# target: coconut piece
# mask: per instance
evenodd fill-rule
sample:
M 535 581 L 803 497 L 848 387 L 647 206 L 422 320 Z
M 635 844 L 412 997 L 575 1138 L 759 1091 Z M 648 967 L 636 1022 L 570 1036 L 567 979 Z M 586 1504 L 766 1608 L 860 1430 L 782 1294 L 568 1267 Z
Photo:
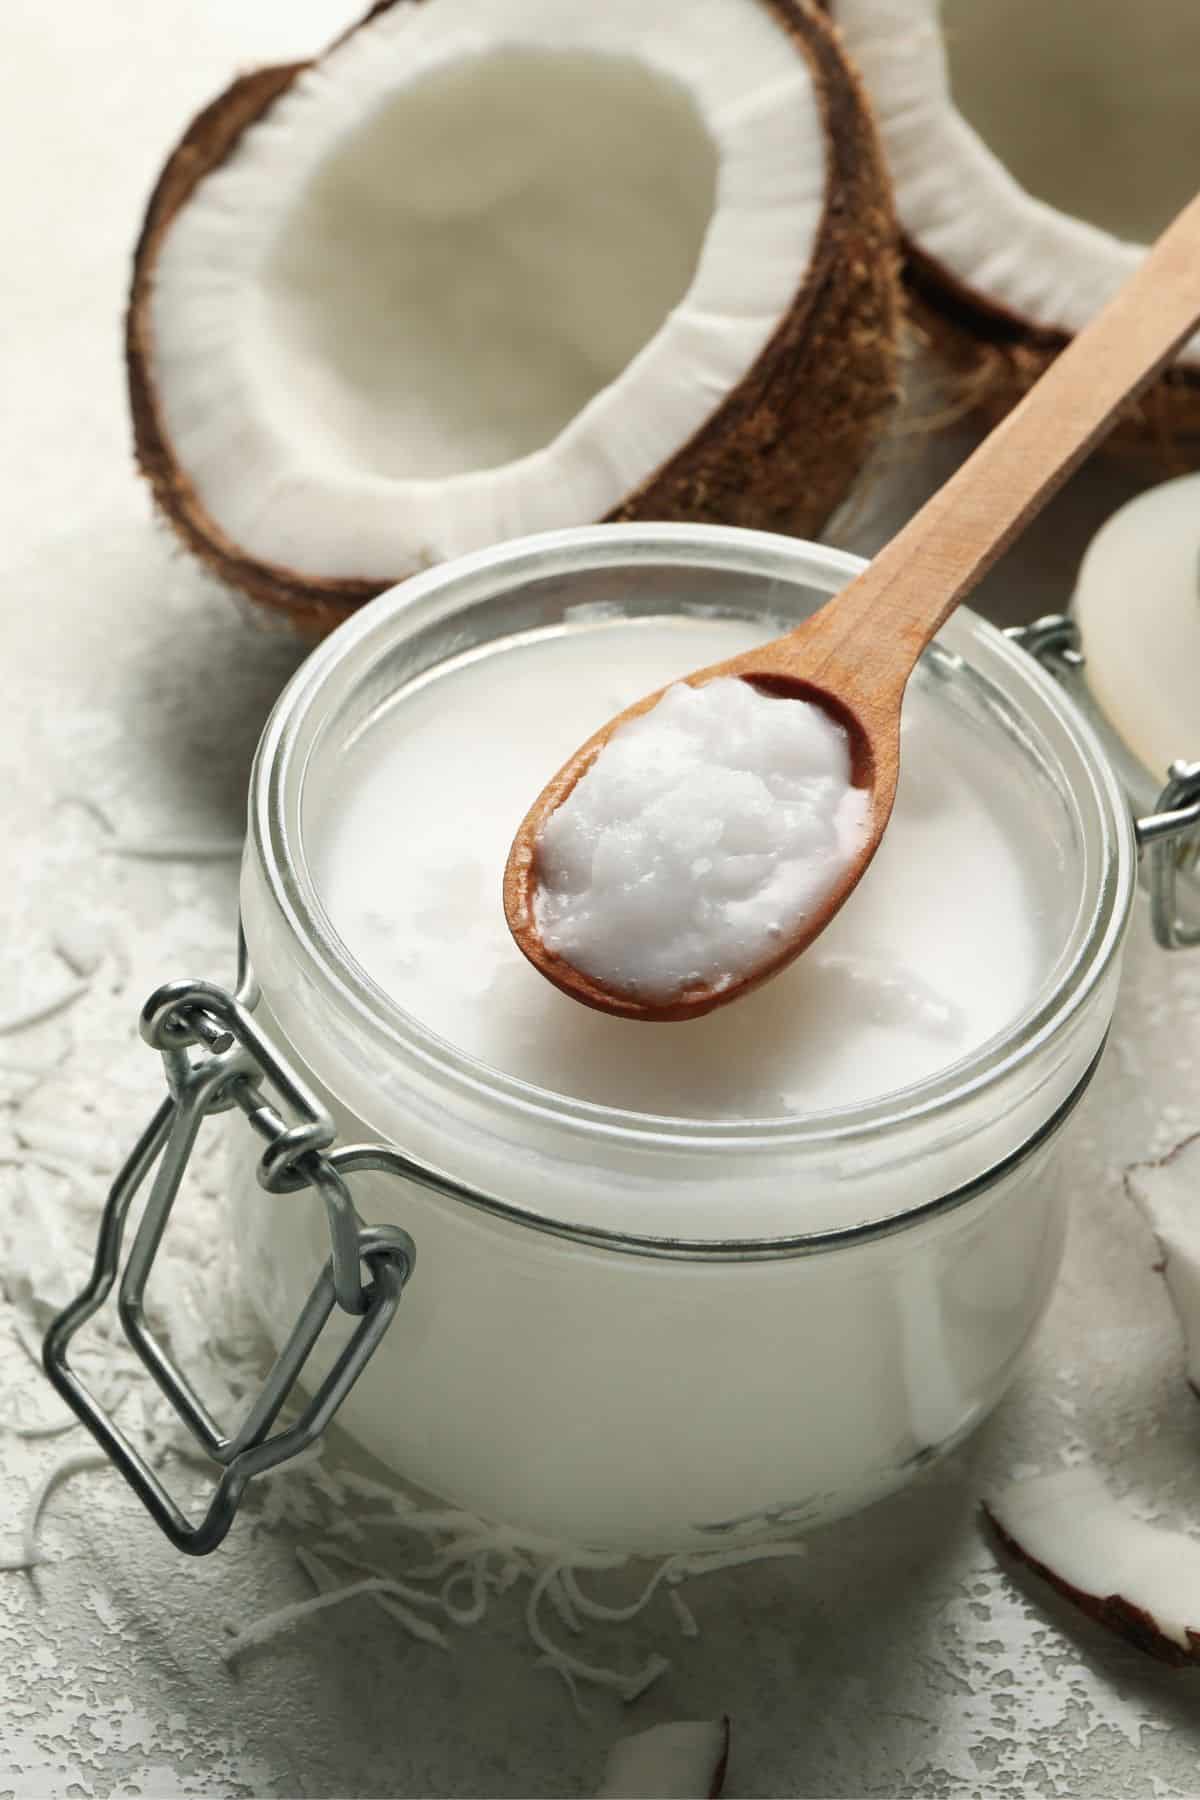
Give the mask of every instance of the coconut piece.
M 1160 1268 L 1184 1337 L 1189 1383 L 1200 1398 L 1200 1133 L 1180 1143 L 1161 1160 L 1132 1166 L 1125 1174 L 1126 1189 L 1153 1231 L 1162 1257 Z
M 1143 1522 L 1113 1498 L 1092 1466 L 1082 1465 L 1010 1485 L 984 1508 L 1003 1545 L 1088 1615 L 1158 1660 L 1177 1665 L 1200 1660 L 1200 1539 Z
M 1018 0 L 820 0 L 839 26 L 872 98 L 891 172 L 906 251 L 906 282 L 915 316 L 934 347 L 962 377 L 964 399 L 990 423 L 1003 416 L 1135 268 L 1145 249 L 1130 236 L 1152 238 L 1194 189 L 1197 117 L 1190 85 L 1177 76 L 1200 52 L 1200 14 L 1177 8 L 1148 35 L 1144 18 L 1124 0 L 1104 0 L 1086 10 Z M 1200 465 L 1200 337 L 1111 433 L 1105 448 L 1159 452 L 1171 466 Z M 1134 144 L 1139 121 L 1142 146 L 1156 129 L 1175 166 L 1176 197 L 1161 172 L 1138 184 L 1137 168 L 1149 160 L 1119 138 L 1122 126 Z M 1150 93 L 1155 38 L 1162 92 Z
M 716 1721 L 679 1721 L 661 1725 L 619 1740 L 610 1753 L 596 1800 L 704 1800 L 721 1794 L 726 1774 L 730 1740 L 730 1722 L 728 1716 Z
M 244 76 L 195 119 L 160 175 L 137 248 L 127 326 L 127 362 L 137 458 L 161 509 L 188 546 L 227 582 L 319 631 L 383 588 L 437 561 L 531 531 L 609 519 L 702 520 L 814 534 L 844 497 L 882 426 L 895 391 L 898 282 L 894 216 L 870 112 L 831 28 L 798 0 L 385 0 L 319 59 Z

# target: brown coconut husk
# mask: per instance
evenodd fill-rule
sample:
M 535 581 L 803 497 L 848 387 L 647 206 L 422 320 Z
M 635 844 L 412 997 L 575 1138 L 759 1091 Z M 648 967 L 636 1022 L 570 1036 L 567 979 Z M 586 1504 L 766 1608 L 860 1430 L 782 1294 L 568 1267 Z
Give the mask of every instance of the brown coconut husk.
M 910 241 L 905 239 L 904 289 L 910 320 L 950 375 L 959 415 L 973 414 L 989 427 L 1000 422 L 1042 375 L 1071 339 L 1068 333 L 1032 325 L 1009 310 L 970 291 Z M 1200 370 L 1189 364 L 1174 364 L 1142 396 L 1128 405 L 1097 450 L 1099 454 L 1153 467 L 1166 477 L 1200 467 Z
M 809 268 L 786 316 L 745 378 L 676 454 L 608 515 L 608 520 L 702 521 L 814 536 L 847 494 L 882 430 L 898 393 L 899 268 L 898 237 L 890 189 L 869 103 L 827 20 L 800 0 L 763 0 L 810 63 L 822 108 L 828 143 L 826 202 Z M 311 62 L 297 62 L 241 76 L 194 119 L 159 175 L 136 248 L 126 327 L 126 356 L 136 458 L 162 513 L 189 550 L 223 581 L 296 623 L 307 635 L 322 636 L 358 606 L 402 577 L 384 569 L 374 580 L 318 578 L 255 558 L 228 537 L 206 510 L 167 436 L 157 395 L 149 299 L 157 256 L 172 221 L 204 178 L 230 157 L 246 128 L 261 119 Z M 379 0 L 352 31 L 363 27 L 400 0 Z

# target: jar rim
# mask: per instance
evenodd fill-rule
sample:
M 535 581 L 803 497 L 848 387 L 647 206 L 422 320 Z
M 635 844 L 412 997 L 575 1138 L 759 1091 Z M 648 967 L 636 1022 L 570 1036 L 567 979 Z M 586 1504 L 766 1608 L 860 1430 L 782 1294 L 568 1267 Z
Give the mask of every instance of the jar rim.
M 1100 852 L 1088 877 L 1091 889 L 1056 973 L 1006 1031 L 946 1070 L 876 1099 L 821 1113 L 737 1120 L 711 1120 L 627 1111 L 543 1089 L 497 1069 L 450 1044 L 395 1002 L 357 966 L 325 917 L 304 851 L 296 806 L 308 760 L 301 729 L 336 691 L 352 692 L 389 644 L 434 612 L 453 613 L 453 600 L 486 576 L 500 584 L 606 565 L 636 566 L 639 556 L 735 572 L 768 572 L 833 591 L 867 566 L 859 556 L 802 540 L 722 525 L 619 524 L 574 528 L 526 537 L 444 563 L 392 588 L 350 617 L 306 659 L 278 699 L 260 741 L 251 780 L 248 841 L 272 900 L 306 959 L 306 974 L 377 1042 L 454 1088 L 465 1089 L 502 1110 L 532 1115 L 594 1141 L 613 1140 L 635 1147 L 732 1151 L 841 1148 L 942 1115 L 1019 1070 L 1084 1009 L 1119 950 L 1132 902 L 1136 858 L 1132 823 L 1117 778 L 1091 726 L 1030 655 L 979 616 L 959 608 L 975 640 L 1026 690 L 1040 697 L 1074 749 L 1089 785 L 1101 834 Z

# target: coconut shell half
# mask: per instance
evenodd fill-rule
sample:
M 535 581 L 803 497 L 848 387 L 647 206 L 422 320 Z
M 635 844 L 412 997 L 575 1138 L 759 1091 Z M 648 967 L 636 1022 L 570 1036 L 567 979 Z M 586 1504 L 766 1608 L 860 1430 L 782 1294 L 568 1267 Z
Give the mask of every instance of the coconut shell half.
M 1037 0 L 856 0 L 817 0 L 837 25 L 871 95 L 891 173 L 902 234 L 906 298 L 914 327 L 951 375 L 960 403 L 954 413 L 974 412 L 989 427 L 1011 410 L 1088 319 L 1132 271 L 1140 254 L 1127 204 L 1125 230 L 1106 228 L 1045 197 L 1063 177 L 1049 149 L 1038 162 L 1037 145 L 1046 134 L 1045 108 L 1052 105 L 1075 144 L 1095 146 L 1107 114 L 1128 116 L 1130 105 L 1103 87 L 1106 66 L 1113 85 L 1154 84 L 1146 68 L 1124 69 L 1116 33 L 1105 34 L 1105 15 L 1125 14 L 1122 32 L 1153 51 L 1153 27 L 1118 1 L 1084 15 L 1072 7 L 1041 6 L 1047 45 L 1033 29 Z M 1127 410 L 1102 447 L 1102 453 L 1154 461 L 1167 473 L 1200 466 L 1200 340 L 1192 340 L 1179 361 Z M 960 108 L 959 73 L 967 86 L 962 101 L 1005 119 L 1004 140 L 1024 135 L 1026 148 L 1015 173 Z M 1162 78 L 1184 107 L 1188 90 L 1167 62 Z M 1170 133 L 1173 121 L 1157 126 L 1154 105 L 1146 103 L 1146 135 Z M 1148 239 L 1167 222 L 1171 206 L 1143 231 Z M 1176 162 L 1185 177 L 1190 145 L 1181 141 Z M 1180 9 L 1172 17 L 1181 35 L 1194 36 Z M 1065 62 L 1047 60 L 1050 48 L 1062 53 L 1066 39 Z
M 803 273 L 752 361 L 683 438 L 589 516 L 569 495 L 534 528 L 612 520 L 704 521 L 814 536 L 847 494 L 886 421 L 897 387 L 897 337 L 900 302 L 897 233 L 887 180 L 869 105 L 829 23 L 798 0 L 745 0 L 747 7 L 766 14 L 807 64 L 819 112 L 824 163 L 824 199 Z M 189 550 L 224 582 L 315 635 L 324 634 L 362 602 L 442 557 L 496 540 L 484 535 L 449 547 L 421 539 L 361 567 L 316 567 L 263 549 L 221 515 L 170 425 L 169 380 L 155 326 L 155 291 L 165 246 L 210 177 L 237 164 L 258 128 L 276 126 L 282 102 L 330 57 L 394 17 L 447 4 L 444 0 L 384 0 L 319 59 L 260 70 L 239 78 L 191 122 L 156 182 L 136 250 L 125 338 L 136 459 L 160 511 Z M 310 531 L 320 533 L 322 501 L 315 496 L 306 509 Z M 701 20 L 678 0 L 679 33 Z M 576 7 L 563 0 L 561 13 L 569 21 Z

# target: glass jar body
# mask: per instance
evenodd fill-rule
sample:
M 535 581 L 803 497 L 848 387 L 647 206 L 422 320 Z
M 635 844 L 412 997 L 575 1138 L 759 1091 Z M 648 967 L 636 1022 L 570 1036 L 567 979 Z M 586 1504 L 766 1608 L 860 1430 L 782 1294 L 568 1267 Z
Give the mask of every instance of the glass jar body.
M 475 1065 L 406 1017 L 355 966 L 322 914 L 307 862 L 306 833 L 335 787 L 341 749 L 448 657 L 482 654 L 507 633 L 558 628 L 601 607 L 641 616 L 706 607 L 781 621 L 803 617 L 857 570 L 853 558 L 757 534 L 696 528 L 613 527 L 531 540 L 438 571 L 375 603 L 317 652 L 281 701 L 259 748 L 242 896 L 244 926 L 267 1029 L 329 1107 L 344 1144 L 375 1136 L 451 1177 L 456 1197 L 427 1181 L 356 1175 L 353 1195 L 365 1219 L 401 1224 L 417 1243 L 417 1264 L 395 1323 L 340 1415 L 361 1444 L 414 1483 L 479 1514 L 564 1542 L 645 1551 L 720 1545 L 785 1522 L 800 1526 L 835 1517 L 883 1495 L 969 1430 L 999 1398 L 1050 1294 L 1062 1248 L 1061 1183 L 1070 1110 L 1083 1091 L 1108 1030 L 1133 882 L 1134 848 L 1124 801 L 1086 726 L 1029 658 L 965 612 L 952 622 L 930 676 L 995 739 L 1003 773 L 1055 821 L 1062 945 L 1042 991 L 1005 1038 L 926 1086 L 821 1119 L 713 1123 L 634 1116 L 557 1097 Z M 283 1341 L 327 1251 L 326 1221 L 309 1195 L 267 1196 L 255 1186 L 253 1145 L 236 1141 L 232 1212 L 249 1288 L 274 1339 Z M 334 1319 L 310 1374 L 326 1370 L 350 1325 Z
M 784 1522 L 802 1528 L 852 1512 L 889 1493 L 970 1431 L 1001 1397 L 1052 1292 L 1063 1244 L 1062 1175 L 1070 1130 L 1032 1150 L 984 1192 L 946 1216 L 873 1241 L 796 1257 L 724 1263 L 631 1256 L 543 1233 L 444 1200 L 420 1186 L 363 1175 L 354 1190 L 364 1217 L 402 1224 L 418 1245 L 417 1266 L 390 1334 L 342 1408 L 340 1421 L 363 1446 L 406 1478 L 459 1507 L 564 1542 L 653 1553 L 742 1541 Z M 255 1145 L 238 1134 L 233 1198 L 245 1277 L 273 1340 L 282 1344 L 327 1250 L 327 1227 L 315 1195 L 267 1196 L 254 1184 Z M 335 1314 L 315 1355 L 313 1377 L 325 1374 L 354 1323 Z M 334 1109 L 347 1142 L 361 1134 L 361 1123 Z

